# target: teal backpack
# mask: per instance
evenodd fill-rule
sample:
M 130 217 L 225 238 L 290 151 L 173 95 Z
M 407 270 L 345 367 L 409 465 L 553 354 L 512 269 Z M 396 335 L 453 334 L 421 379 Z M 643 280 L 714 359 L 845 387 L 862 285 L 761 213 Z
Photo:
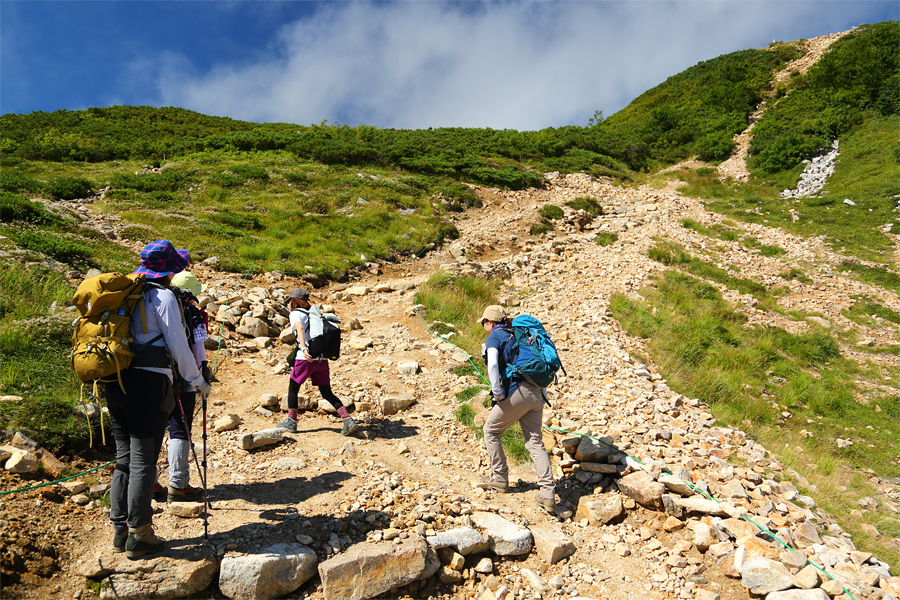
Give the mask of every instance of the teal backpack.
M 539 320 L 526 314 L 513 317 L 511 330 L 512 336 L 503 349 L 503 357 L 506 364 L 506 374 L 509 379 L 529 382 L 541 388 L 546 387 L 556 380 L 556 374 L 560 370 L 567 375 L 559 357 L 556 347 Z

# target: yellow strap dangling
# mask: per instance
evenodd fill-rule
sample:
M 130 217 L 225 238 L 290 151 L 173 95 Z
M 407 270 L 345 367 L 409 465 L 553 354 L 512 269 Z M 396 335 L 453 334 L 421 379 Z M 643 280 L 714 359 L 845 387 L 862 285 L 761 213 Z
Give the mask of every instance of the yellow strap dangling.
M 93 446 L 92 428 L 90 423 L 89 412 L 84 402 L 83 397 L 84 384 L 82 383 L 80 387 L 80 398 L 79 400 L 84 410 L 84 415 L 86 419 L 88 425 L 89 435 L 89 447 Z M 96 388 L 96 381 L 95 383 L 95 390 Z

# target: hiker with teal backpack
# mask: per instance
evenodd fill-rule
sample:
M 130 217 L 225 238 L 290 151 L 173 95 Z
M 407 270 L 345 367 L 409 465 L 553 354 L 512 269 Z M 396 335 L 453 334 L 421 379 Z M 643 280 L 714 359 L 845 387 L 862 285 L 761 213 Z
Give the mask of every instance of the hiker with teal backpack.
M 287 401 L 288 407 L 288 416 L 276 425 L 293 433 L 297 433 L 298 399 L 300 385 L 308 379 L 319 389 L 321 396 L 333 406 L 342 420 L 342 435 L 349 436 L 357 430 L 358 426 L 341 401 L 332 391 L 328 358 L 320 354 L 320 349 L 310 344 L 319 340 L 323 337 L 310 332 L 314 324 L 319 327 L 324 325 L 319 312 L 317 323 L 312 323 L 313 313 L 318 312 L 318 308 L 313 306 L 309 300 L 309 292 L 302 288 L 293 288 L 289 294 L 287 304 L 290 311 L 290 325 L 296 337 L 296 351 L 291 366 Z
M 488 334 L 484 356 L 490 381 L 493 404 L 483 428 L 485 442 L 489 458 L 491 474 L 482 478 L 477 487 L 503 493 L 508 492 L 508 468 L 507 461 L 501 442 L 501 435 L 516 422 L 520 424 L 525 440 L 525 445 L 535 465 L 539 490 L 536 501 L 539 506 L 551 513 L 555 510 L 555 486 L 552 475 L 550 462 L 542 440 L 542 411 L 546 393 L 532 378 L 515 374 L 515 361 L 508 350 L 516 341 L 512 329 L 512 321 L 502 306 L 492 305 L 485 309 L 480 323 Z
M 117 455 L 110 491 L 110 518 L 115 530 L 113 545 L 114 552 L 124 552 L 129 559 L 163 551 L 167 543 L 153 532 L 151 501 L 156 477 L 156 466 L 169 416 L 175 407 L 173 365 L 181 376 L 192 388 L 205 396 L 210 393 L 210 385 L 203 376 L 189 347 L 178 301 L 169 286 L 173 277 L 187 266 L 188 262 L 169 241 L 159 240 L 149 244 L 140 252 L 141 265 L 132 275 L 144 275 L 146 279 L 139 305 L 131 314 L 130 331 L 135 351 L 131 364 L 120 372 L 121 382 L 106 383 L 105 394 L 112 423 Z

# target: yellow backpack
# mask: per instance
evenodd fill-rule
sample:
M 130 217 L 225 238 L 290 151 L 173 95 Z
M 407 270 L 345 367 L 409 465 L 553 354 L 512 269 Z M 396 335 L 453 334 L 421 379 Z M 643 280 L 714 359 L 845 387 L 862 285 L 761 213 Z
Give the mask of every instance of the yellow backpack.
M 131 364 L 133 355 L 129 345 L 133 340 L 130 331 L 131 316 L 135 306 L 140 306 L 144 329 L 146 334 L 146 318 L 142 301 L 145 282 L 144 275 L 123 275 L 119 273 L 105 273 L 84 280 L 76 290 L 73 301 L 81 316 L 75 323 L 73 336 L 72 365 L 77 377 L 84 383 L 94 382 L 94 396 L 97 396 L 97 383 L 118 381 L 124 392 L 120 372 Z

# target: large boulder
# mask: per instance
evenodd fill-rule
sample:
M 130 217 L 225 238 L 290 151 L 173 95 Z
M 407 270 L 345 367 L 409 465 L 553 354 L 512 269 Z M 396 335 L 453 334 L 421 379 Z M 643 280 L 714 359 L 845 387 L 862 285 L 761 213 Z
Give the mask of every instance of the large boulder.
M 626 475 L 619 479 L 617 483 L 619 489 L 622 493 L 631 498 L 641 505 L 658 510 L 663 510 L 662 496 L 666 489 L 664 485 L 654 480 L 650 474 L 644 471 L 636 471 L 636 472 Z
M 465 527 L 436 533 L 434 536 L 429 536 L 427 539 L 428 544 L 435 549 L 450 547 L 454 548 L 463 556 L 470 554 L 477 554 L 489 550 L 489 543 L 477 530 Z
M 99 555 L 88 560 L 80 572 L 82 576 L 105 583 L 100 590 L 100 600 L 133 600 L 179 598 L 194 596 L 204 590 L 211 584 L 220 564 L 212 549 L 194 547 L 168 550 L 161 554 L 135 561 L 126 558 L 124 554 Z
M 417 580 L 426 568 L 427 546 L 421 538 L 399 544 L 387 543 L 363 543 L 355 545 L 347 551 L 319 564 L 318 568 L 322 583 L 325 600 L 358 600 L 375 597 L 383 593 Z
M 589 524 L 595 526 L 603 525 L 621 516 L 624 512 L 624 508 L 621 496 L 615 493 L 608 493 L 597 496 L 582 496 L 579 500 L 575 515 L 575 520 L 580 521 L 587 519 Z
M 227 556 L 222 560 L 219 578 L 219 589 L 224 595 L 233 600 L 246 600 L 279 598 L 291 593 L 302 585 L 315 574 L 318 560 L 315 552 L 301 544 L 278 544 L 265 549 L 259 554 Z
M 478 511 L 471 516 L 475 525 L 484 529 L 492 551 L 499 556 L 528 554 L 533 546 L 533 536 L 529 530 L 493 513 Z
M 538 525 L 530 528 L 538 555 L 549 564 L 553 564 L 573 554 L 577 550 L 572 540 L 559 529 L 548 525 Z
M 236 332 L 253 338 L 269 336 L 269 326 L 266 322 L 259 318 L 246 316 L 241 319 L 240 325 L 236 328 Z

